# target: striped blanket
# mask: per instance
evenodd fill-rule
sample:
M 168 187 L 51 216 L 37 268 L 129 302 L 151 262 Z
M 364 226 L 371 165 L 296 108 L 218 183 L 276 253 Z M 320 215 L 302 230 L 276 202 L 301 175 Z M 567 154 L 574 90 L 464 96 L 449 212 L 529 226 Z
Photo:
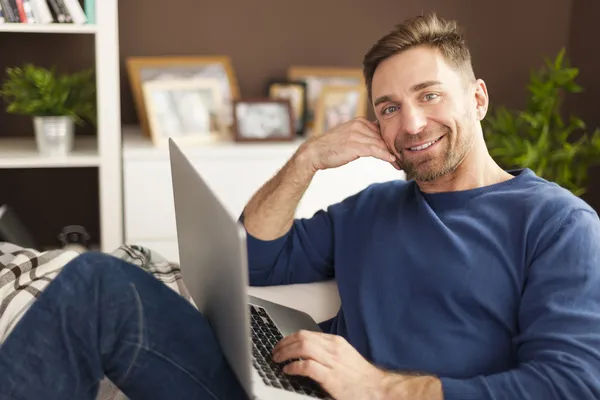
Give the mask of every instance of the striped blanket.
M 58 275 L 64 265 L 79 255 L 76 251 L 58 250 L 40 252 L 33 249 L 27 249 L 4 242 L 0 242 L 0 344 L 5 340 L 23 315 L 49 283 Z M 186 288 L 181 278 L 181 272 L 178 265 L 170 263 L 158 254 L 149 249 L 138 246 L 121 246 L 110 254 L 138 266 L 154 276 L 193 304 Z M 114 400 L 127 398 L 107 379 L 103 379 L 97 400 Z

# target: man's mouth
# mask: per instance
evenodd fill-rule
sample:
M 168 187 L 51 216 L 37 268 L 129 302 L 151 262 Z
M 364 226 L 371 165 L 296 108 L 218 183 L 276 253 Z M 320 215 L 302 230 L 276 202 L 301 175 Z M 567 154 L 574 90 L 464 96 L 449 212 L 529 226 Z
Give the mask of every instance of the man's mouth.
M 441 137 L 414 147 L 407 147 L 406 149 L 413 152 L 422 151 L 432 146 L 445 136 L 441 136 Z

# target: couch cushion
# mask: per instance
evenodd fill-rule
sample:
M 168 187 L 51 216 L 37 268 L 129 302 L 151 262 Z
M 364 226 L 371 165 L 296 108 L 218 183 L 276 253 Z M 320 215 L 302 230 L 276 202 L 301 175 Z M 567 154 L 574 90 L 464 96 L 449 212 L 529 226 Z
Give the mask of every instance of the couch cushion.
M 249 287 L 248 292 L 250 295 L 303 311 L 312 316 L 317 322 L 321 322 L 335 316 L 340 306 L 340 301 L 336 281 L 332 281 L 320 282 L 308 284 L 301 284 L 261 287 Z

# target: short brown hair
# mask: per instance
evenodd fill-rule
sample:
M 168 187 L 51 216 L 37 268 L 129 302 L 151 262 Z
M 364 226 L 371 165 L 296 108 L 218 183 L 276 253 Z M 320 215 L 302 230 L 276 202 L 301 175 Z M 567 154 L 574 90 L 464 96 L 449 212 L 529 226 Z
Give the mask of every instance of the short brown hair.
M 470 53 L 465 41 L 459 30 L 457 22 L 444 20 L 434 13 L 424 16 L 419 16 L 405 21 L 380 39 L 366 54 L 363 61 L 363 72 L 369 96 L 371 97 L 372 82 L 375 71 L 379 64 L 388 58 L 408 49 L 418 46 L 427 46 L 438 49 L 450 65 L 466 73 L 469 78 L 475 78 L 472 66 Z

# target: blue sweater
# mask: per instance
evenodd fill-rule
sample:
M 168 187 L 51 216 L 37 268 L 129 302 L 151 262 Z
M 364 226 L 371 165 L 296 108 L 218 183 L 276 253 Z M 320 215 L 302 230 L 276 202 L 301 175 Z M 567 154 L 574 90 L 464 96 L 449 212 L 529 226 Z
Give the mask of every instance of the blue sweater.
M 536 176 L 531 170 L 513 171 L 515 178 L 502 183 L 472 190 L 431 194 L 422 193 L 412 180 L 375 184 L 308 219 L 297 219 L 287 235 L 272 241 L 262 241 L 248 235 L 248 251 L 251 286 L 314 282 L 334 278 L 338 284 L 342 305 L 336 317 L 323 326 L 330 333 L 343 336 L 366 358 L 378 366 L 397 371 L 427 373 L 441 378 L 445 400 L 563 399 L 568 400 L 600 399 L 600 222 L 596 213 L 585 203 L 565 190 Z

